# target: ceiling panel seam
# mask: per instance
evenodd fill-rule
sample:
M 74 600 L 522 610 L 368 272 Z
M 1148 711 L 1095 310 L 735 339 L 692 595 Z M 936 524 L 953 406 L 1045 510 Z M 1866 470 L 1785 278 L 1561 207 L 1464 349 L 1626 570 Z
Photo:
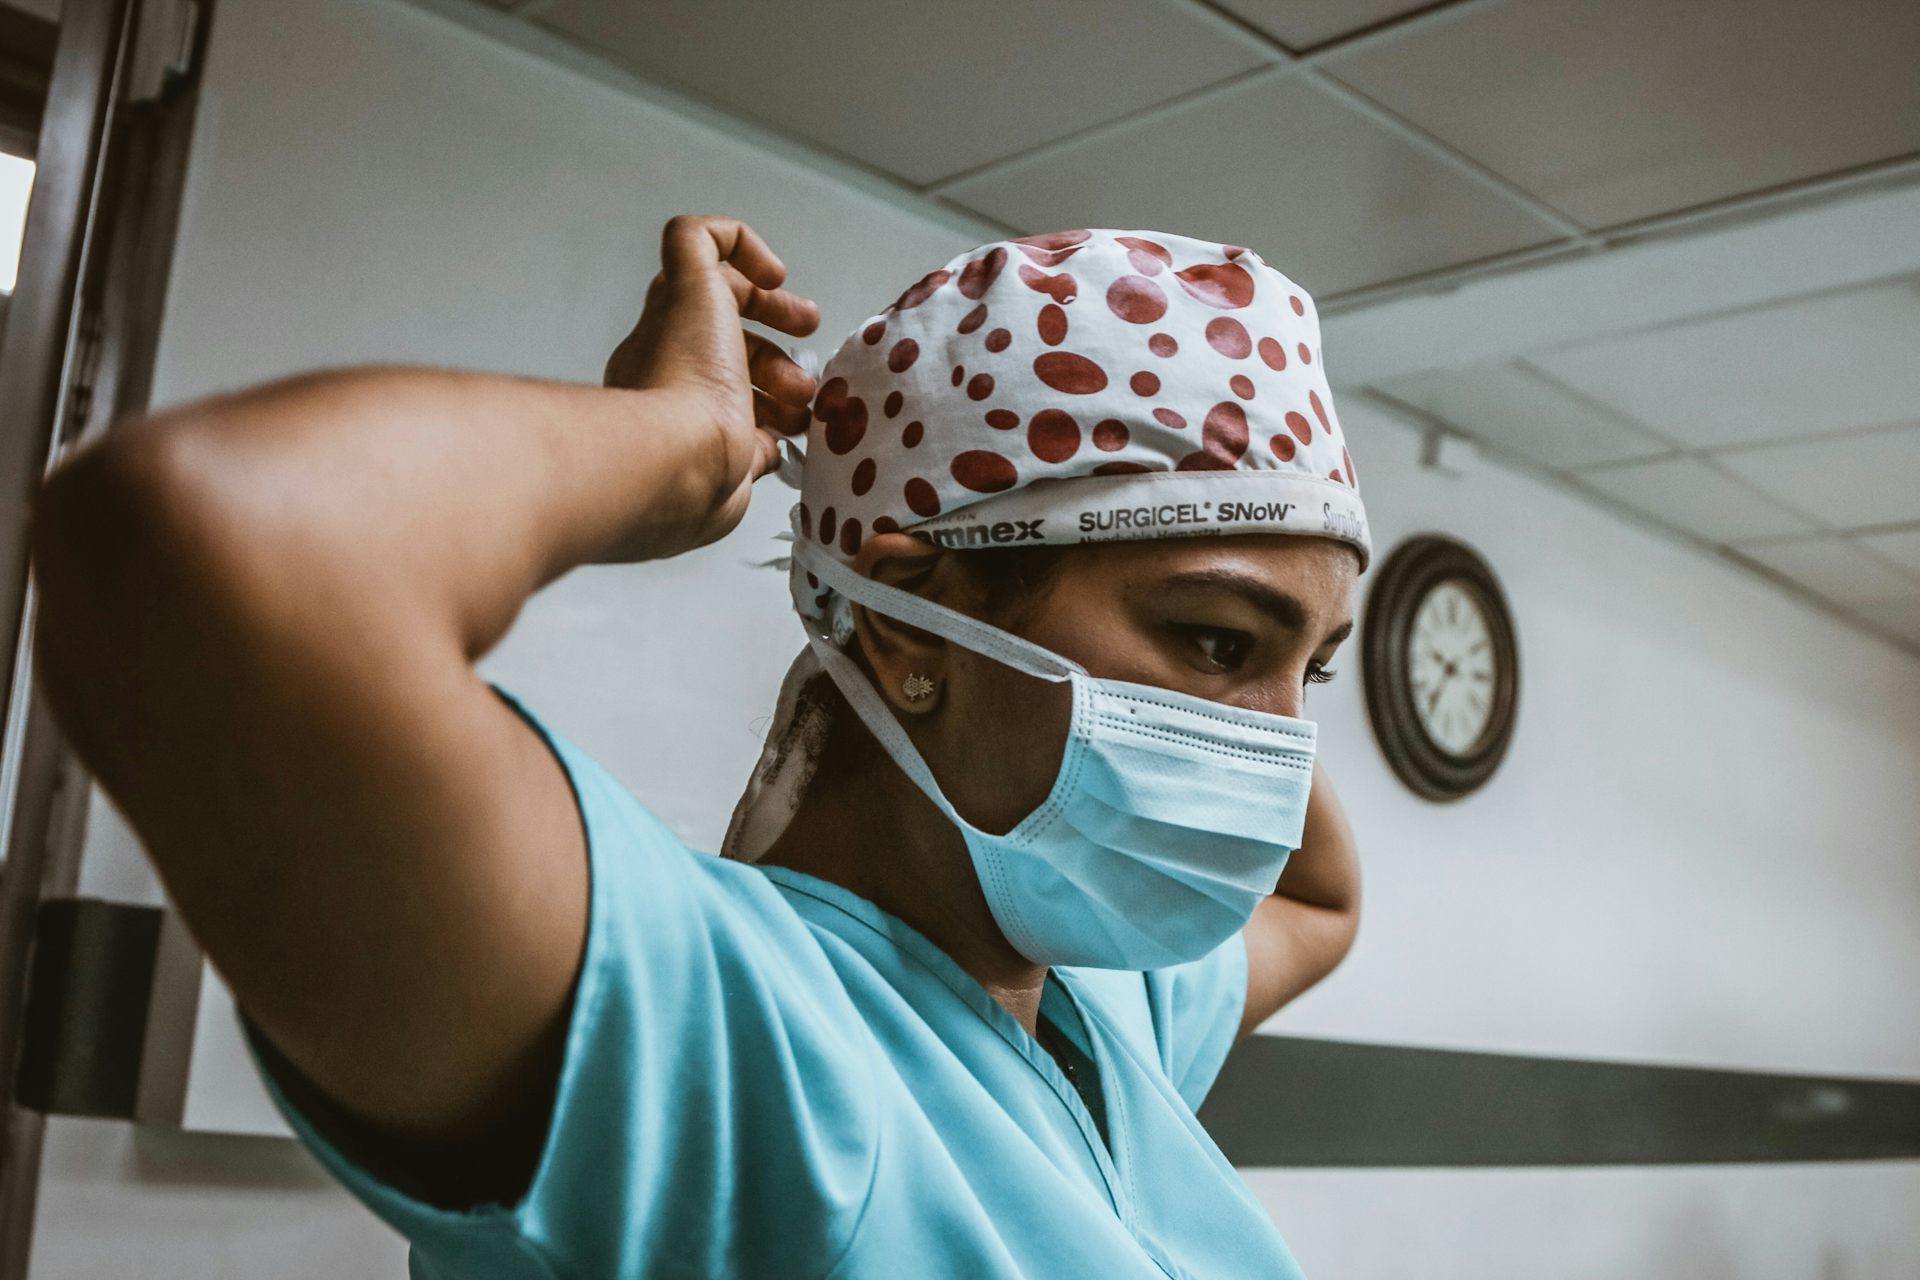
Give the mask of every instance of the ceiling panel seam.
M 1581 482 L 1574 473 L 1543 465 L 1499 442 L 1474 440 L 1475 447 L 1492 462 L 1603 511 L 1622 522 L 1686 546 L 1794 598 L 1802 604 L 1883 641 L 1920 660 L 1920 644 L 1861 613 L 1835 602 L 1742 556 L 1730 544 L 1722 543 L 1662 520 L 1652 514 Z M 1356 388 L 1354 392 L 1386 413 L 1420 431 L 1452 430 L 1444 421 L 1373 388 Z M 1822 528 L 1830 536 L 1836 531 Z
M 925 194 L 948 199 L 957 187 L 984 177 L 1000 176 L 1091 142 L 1158 122 L 1214 100 L 1300 73 L 1377 127 L 1386 129 L 1453 171 L 1486 188 L 1558 231 L 1569 248 L 1584 247 L 1590 229 L 1485 165 L 1326 74 L 1320 65 L 1324 60 L 1395 42 L 1495 4 L 1499 0 L 1469 0 L 1428 8 L 1369 29 L 1355 37 L 1325 44 L 1306 54 L 1296 54 L 1278 40 L 1204 0 L 1166 0 L 1176 8 L 1203 19 L 1271 60 L 1269 64 L 939 178 L 919 189 Z M 956 198 L 954 204 L 975 211 Z
M 1578 248 L 1597 247 L 1600 243 L 1588 227 L 1482 162 L 1450 144 L 1317 67 L 1304 68 L 1307 81 L 1347 107 L 1462 176 L 1509 201 L 1560 233 L 1567 245 Z
M 1445 290 L 1472 280 L 1566 256 L 1638 246 L 1676 235 L 1707 232 L 1804 207 L 1810 207 L 1847 195 L 1899 189 L 1920 180 L 1920 152 L 1834 173 L 1815 176 L 1757 192 L 1743 193 L 1698 206 L 1594 231 L 1585 243 L 1558 241 L 1332 294 L 1317 299 L 1323 315 L 1340 314 L 1418 294 Z
M 983 177 L 991 177 L 1017 170 L 1088 143 L 1151 124 L 1226 97 L 1288 77 L 1300 69 L 1297 63 L 1276 63 L 1250 68 L 1218 81 L 1186 91 L 1175 96 L 950 174 L 918 188 L 921 194 L 950 200 L 953 189 Z
M 529 19 L 555 0 L 526 0 L 527 13 L 495 8 L 475 0 L 397 0 L 491 40 L 661 108 L 686 121 L 790 163 L 802 165 L 845 186 L 943 226 L 986 241 L 1020 233 L 1001 220 L 947 200 L 931 199 L 913 184 L 861 160 L 758 123 L 653 81 L 621 66 L 600 53 L 569 40 Z

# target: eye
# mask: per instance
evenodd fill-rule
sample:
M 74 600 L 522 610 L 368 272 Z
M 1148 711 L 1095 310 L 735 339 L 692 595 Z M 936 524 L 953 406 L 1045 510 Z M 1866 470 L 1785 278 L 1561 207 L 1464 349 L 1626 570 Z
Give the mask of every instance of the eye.
M 1324 684 L 1334 679 L 1338 672 L 1332 669 L 1327 668 L 1317 662 L 1310 662 L 1305 673 L 1305 684 Z
M 1206 626 L 1184 626 L 1179 629 L 1191 640 L 1207 665 L 1218 672 L 1232 672 L 1244 665 L 1253 646 L 1253 637 L 1248 633 L 1231 629 Z

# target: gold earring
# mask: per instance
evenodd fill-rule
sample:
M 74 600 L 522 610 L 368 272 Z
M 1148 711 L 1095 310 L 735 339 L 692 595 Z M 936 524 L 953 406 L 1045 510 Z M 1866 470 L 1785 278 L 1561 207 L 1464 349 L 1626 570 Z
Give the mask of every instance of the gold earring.
M 916 702 L 925 699 L 935 691 L 936 685 L 932 679 L 918 673 L 910 673 L 903 683 L 902 690 L 907 700 Z

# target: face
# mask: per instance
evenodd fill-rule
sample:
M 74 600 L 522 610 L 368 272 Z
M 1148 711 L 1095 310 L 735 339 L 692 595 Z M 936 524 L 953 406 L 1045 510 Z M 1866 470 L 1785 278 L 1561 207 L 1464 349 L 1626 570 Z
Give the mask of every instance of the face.
M 1078 663 L 1095 676 L 1151 685 L 1261 712 L 1304 718 L 1308 688 L 1330 678 L 1336 654 L 1351 632 L 1358 554 L 1346 543 L 1295 535 L 1111 543 L 1071 548 L 1044 587 L 992 621 Z M 1029 678 L 953 644 L 930 637 L 932 646 L 910 658 L 932 667 L 940 688 L 934 707 L 894 704 L 956 807 L 981 829 L 1004 833 L 1044 801 L 1055 779 L 1070 710 L 1067 686 Z M 919 589 L 951 606 L 979 615 L 983 602 L 952 563 L 929 566 Z M 875 667 L 883 689 L 891 676 Z

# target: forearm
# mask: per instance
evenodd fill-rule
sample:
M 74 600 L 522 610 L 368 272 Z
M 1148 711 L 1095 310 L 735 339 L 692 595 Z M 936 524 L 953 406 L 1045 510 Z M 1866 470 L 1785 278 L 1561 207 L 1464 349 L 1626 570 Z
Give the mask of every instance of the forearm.
M 1240 1034 L 1250 1034 L 1261 1022 L 1332 972 L 1350 949 L 1359 924 L 1360 872 L 1355 840 L 1343 808 L 1324 769 L 1316 763 L 1312 791 L 1300 846 L 1292 853 L 1273 894 L 1261 903 L 1244 933 L 1249 957 L 1249 992 Z
M 1292 853 L 1276 886 L 1275 895 L 1312 910 L 1357 917 L 1360 893 L 1360 868 L 1354 836 L 1343 806 L 1324 767 L 1316 763 L 1301 845 Z
M 530 592 L 621 538 L 630 541 L 684 527 L 712 506 L 721 466 L 699 454 L 711 446 L 711 427 L 677 418 L 659 393 L 417 369 L 377 368 L 314 374 L 179 408 L 119 431 L 54 476 L 42 503 L 49 511 L 76 508 L 82 520 L 123 514 L 144 523 L 128 553 L 157 548 L 205 561 L 208 573 L 252 573 L 346 591 L 333 607 L 403 608 L 423 625 L 446 627 L 474 654 L 498 638 Z
M 189 818 L 178 843 L 204 847 L 203 819 L 183 813 L 181 774 L 253 744 L 248 761 L 265 758 L 260 742 L 285 740 L 293 713 L 309 733 L 337 720 L 342 740 L 422 712 L 421 698 L 468 679 L 467 664 L 500 637 L 533 590 L 614 540 L 686 523 L 691 504 L 712 501 L 683 491 L 703 474 L 693 429 L 671 418 L 656 394 L 421 370 L 377 369 L 310 375 L 174 410 L 115 432 L 53 476 L 36 512 L 36 561 L 42 590 L 40 674 L 75 744 L 164 860 L 171 818 Z

